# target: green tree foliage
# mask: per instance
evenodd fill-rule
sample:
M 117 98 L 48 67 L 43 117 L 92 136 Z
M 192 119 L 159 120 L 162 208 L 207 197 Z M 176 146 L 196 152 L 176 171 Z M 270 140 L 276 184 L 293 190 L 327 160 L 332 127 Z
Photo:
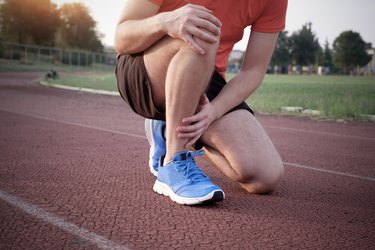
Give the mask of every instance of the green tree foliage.
M 53 45 L 55 31 L 57 30 L 59 23 L 59 14 L 56 5 L 49 0 L 5 0 L 1 6 L 0 11 L 2 18 L 2 24 L 1 35 L 2 39 L 22 43 L 32 43 L 40 45 Z
M 310 23 L 306 23 L 308 24 L 303 25 L 302 29 L 298 31 L 293 33 L 290 38 L 291 46 L 291 54 L 293 62 L 298 65 L 310 65 L 318 63 L 318 58 L 321 48 L 315 34 L 313 32 L 311 26 L 313 25 Z
M 56 38 L 56 45 L 62 47 L 81 49 L 100 52 L 103 50 L 103 46 L 100 40 L 100 36 L 96 30 L 96 24 L 95 20 L 91 16 L 89 10 L 86 6 L 81 3 L 69 3 L 61 6 L 60 11 L 60 19 L 61 24 L 58 30 Z
M 326 41 L 324 48 L 323 54 L 322 57 L 321 65 L 325 67 L 331 67 L 333 66 L 332 55 L 331 49 L 330 49 L 328 41 Z
M 290 47 L 290 42 L 287 31 L 282 31 L 284 32 L 280 32 L 276 46 L 271 61 L 270 65 L 277 65 L 283 67 L 287 67 L 289 63 L 290 65 L 291 60 Z
M 367 49 L 371 48 L 371 44 L 366 43 L 362 38 L 359 33 L 351 31 L 344 31 L 334 40 L 333 47 L 333 60 L 335 65 L 341 68 L 345 71 L 349 69 L 353 69 L 358 66 L 363 66 L 367 64 L 371 60 L 371 56 L 368 55 L 366 51 Z

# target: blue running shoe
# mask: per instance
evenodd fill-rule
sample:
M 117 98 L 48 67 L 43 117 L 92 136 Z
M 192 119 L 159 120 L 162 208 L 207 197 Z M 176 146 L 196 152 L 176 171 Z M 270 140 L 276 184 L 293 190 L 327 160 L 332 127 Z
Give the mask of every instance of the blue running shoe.
M 165 156 L 166 152 L 166 142 L 164 136 L 163 137 L 165 126 L 165 122 L 161 120 L 158 120 L 146 119 L 145 122 L 146 137 L 150 145 L 149 160 L 149 166 L 151 173 L 155 175 L 156 177 L 158 174 L 158 170 L 159 160 L 161 156 Z
M 168 196 L 174 201 L 180 204 L 193 205 L 216 202 L 222 201 L 225 197 L 224 192 L 217 186 L 213 184 L 210 180 L 198 167 L 195 162 L 194 157 L 205 153 L 201 150 L 197 152 L 193 152 L 189 151 L 176 154 L 171 162 L 170 162 L 164 166 L 159 166 L 158 176 L 153 188 L 154 192 Z M 162 160 L 160 160 L 160 164 L 162 164 Z

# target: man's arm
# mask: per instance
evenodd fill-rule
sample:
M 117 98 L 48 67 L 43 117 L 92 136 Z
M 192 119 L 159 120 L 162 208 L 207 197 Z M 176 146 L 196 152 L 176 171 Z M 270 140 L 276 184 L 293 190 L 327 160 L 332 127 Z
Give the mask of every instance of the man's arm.
M 159 9 L 159 6 L 146 0 L 134 0 L 136 1 L 129 0 L 123 10 L 115 31 L 115 40 L 114 42 L 116 50 L 119 54 L 129 54 L 141 51 L 147 48 L 165 35 L 162 29 L 160 21 L 158 20 L 159 16 L 155 16 Z
M 193 116 L 186 118 L 181 121 L 187 126 L 182 126 L 177 128 L 180 138 L 191 138 L 187 146 L 191 145 L 193 143 L 201 136 L 211 123 L 218 119 L 234 107 L 247 99 L 256 89 L 262 82 L 277 41 L 278 33 L 268 33 L 252 32 L 248 44 L 240 72 L 227 83 L 217 97 L 210 102 L 210 103 L 202 98 L 201 105 L 199 108 L 198 113 Z
M 164 36 L 168 35 L 174 38 L 181 39 L 191 46 L 196 51 L 203 54 L 204 50 L 195 42 L 196 38 L 212 43 L 216 41 L 215 35 L 219 35 L 221 24 L 219 20 L 213 16 L 211 11 L 201 6 L 189 4 L 184 6 L 179 9 L 170 12 L 166 12 L 157 14 L 159 6 L 147 0 L 129 0 L 122 13 L 115 32 L 115 45 L 116 51 L 120 54 L 130 54 L 144 51 Z
M 215 114 L 215 119 L 218 119 L 231 109 L 247 99 L 257 88 L 263 80 L 275 47 L 279 33 L 266 33 L 252 32 L 248 44 L 240 72 L 231 79 L 224 87 L 220 94 L 210 103 L 214 106 Z

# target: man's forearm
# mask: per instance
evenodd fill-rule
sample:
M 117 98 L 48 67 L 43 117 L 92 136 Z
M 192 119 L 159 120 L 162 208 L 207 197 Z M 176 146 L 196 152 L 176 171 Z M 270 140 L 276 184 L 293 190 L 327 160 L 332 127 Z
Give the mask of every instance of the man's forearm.
M 278 33 L 268 33 L 252 32 L 250 36 L 248 46 L 246 50 L 241 71 L 225 85 L 221 92 L 211 103 L 214 107 L 216 115 L 216 119 L 218 119 L 231 109 L 247 99 L 256 89 L 260 85 L 263 80 L 277 41 Z
M 217 120 L 230 110 L 244 101 L 256 90 L 263 80 L 265 74 L 258 74 L 254 72 L 240 72 L 232 78 L 224 87 L 218 96 L 213 100 L 211 102 L 215 109 L 215 114 Z
M 116 27 L 115 42 L 115 46 L 117 53 L 122 54 L 131 54 L 143 51 L 150 47 L 156 42 L 166 35 L 165 27 L 164 26 L 163 21 L 165 13 L 161 13 L 159 14 L 145 19 L 139 20 L 129 20 L 124 22 L 120 24 Z

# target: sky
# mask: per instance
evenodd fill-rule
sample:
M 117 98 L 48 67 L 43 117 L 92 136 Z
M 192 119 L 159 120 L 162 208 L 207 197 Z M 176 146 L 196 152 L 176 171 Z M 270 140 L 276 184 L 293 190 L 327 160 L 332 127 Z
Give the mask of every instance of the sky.
M 333 41 L 342 31 L 351 30 L 359 32 L 364 40 L 371 43 L 375 48 L 375 29 L 373 24 L 375 23 L 375 0 L 289 0 L 287 16 L 286 29 L 290 34 L 302 28 L 302 25 L 308 22 L 312 22 L 312 29 L 318 37 L 321 46 L 324 46 L 326 39 L 331 46 Z M 122 10 L 127 0 L 114 0 L 110 1 L 96 0 L 51 0 L 59 6 L 64 3 L 79 2 L 83 3 L 90 9 L 92 17 L 97 21 L 97 25 L 98 31 L 104 35 L 103 42 L 106 46 L 113 46 L 114 30 Z M 245 32 L 244 38 L 240 42 L 235 45 L 235 49 L 245 50 L 250 31 L 249 27 Z

